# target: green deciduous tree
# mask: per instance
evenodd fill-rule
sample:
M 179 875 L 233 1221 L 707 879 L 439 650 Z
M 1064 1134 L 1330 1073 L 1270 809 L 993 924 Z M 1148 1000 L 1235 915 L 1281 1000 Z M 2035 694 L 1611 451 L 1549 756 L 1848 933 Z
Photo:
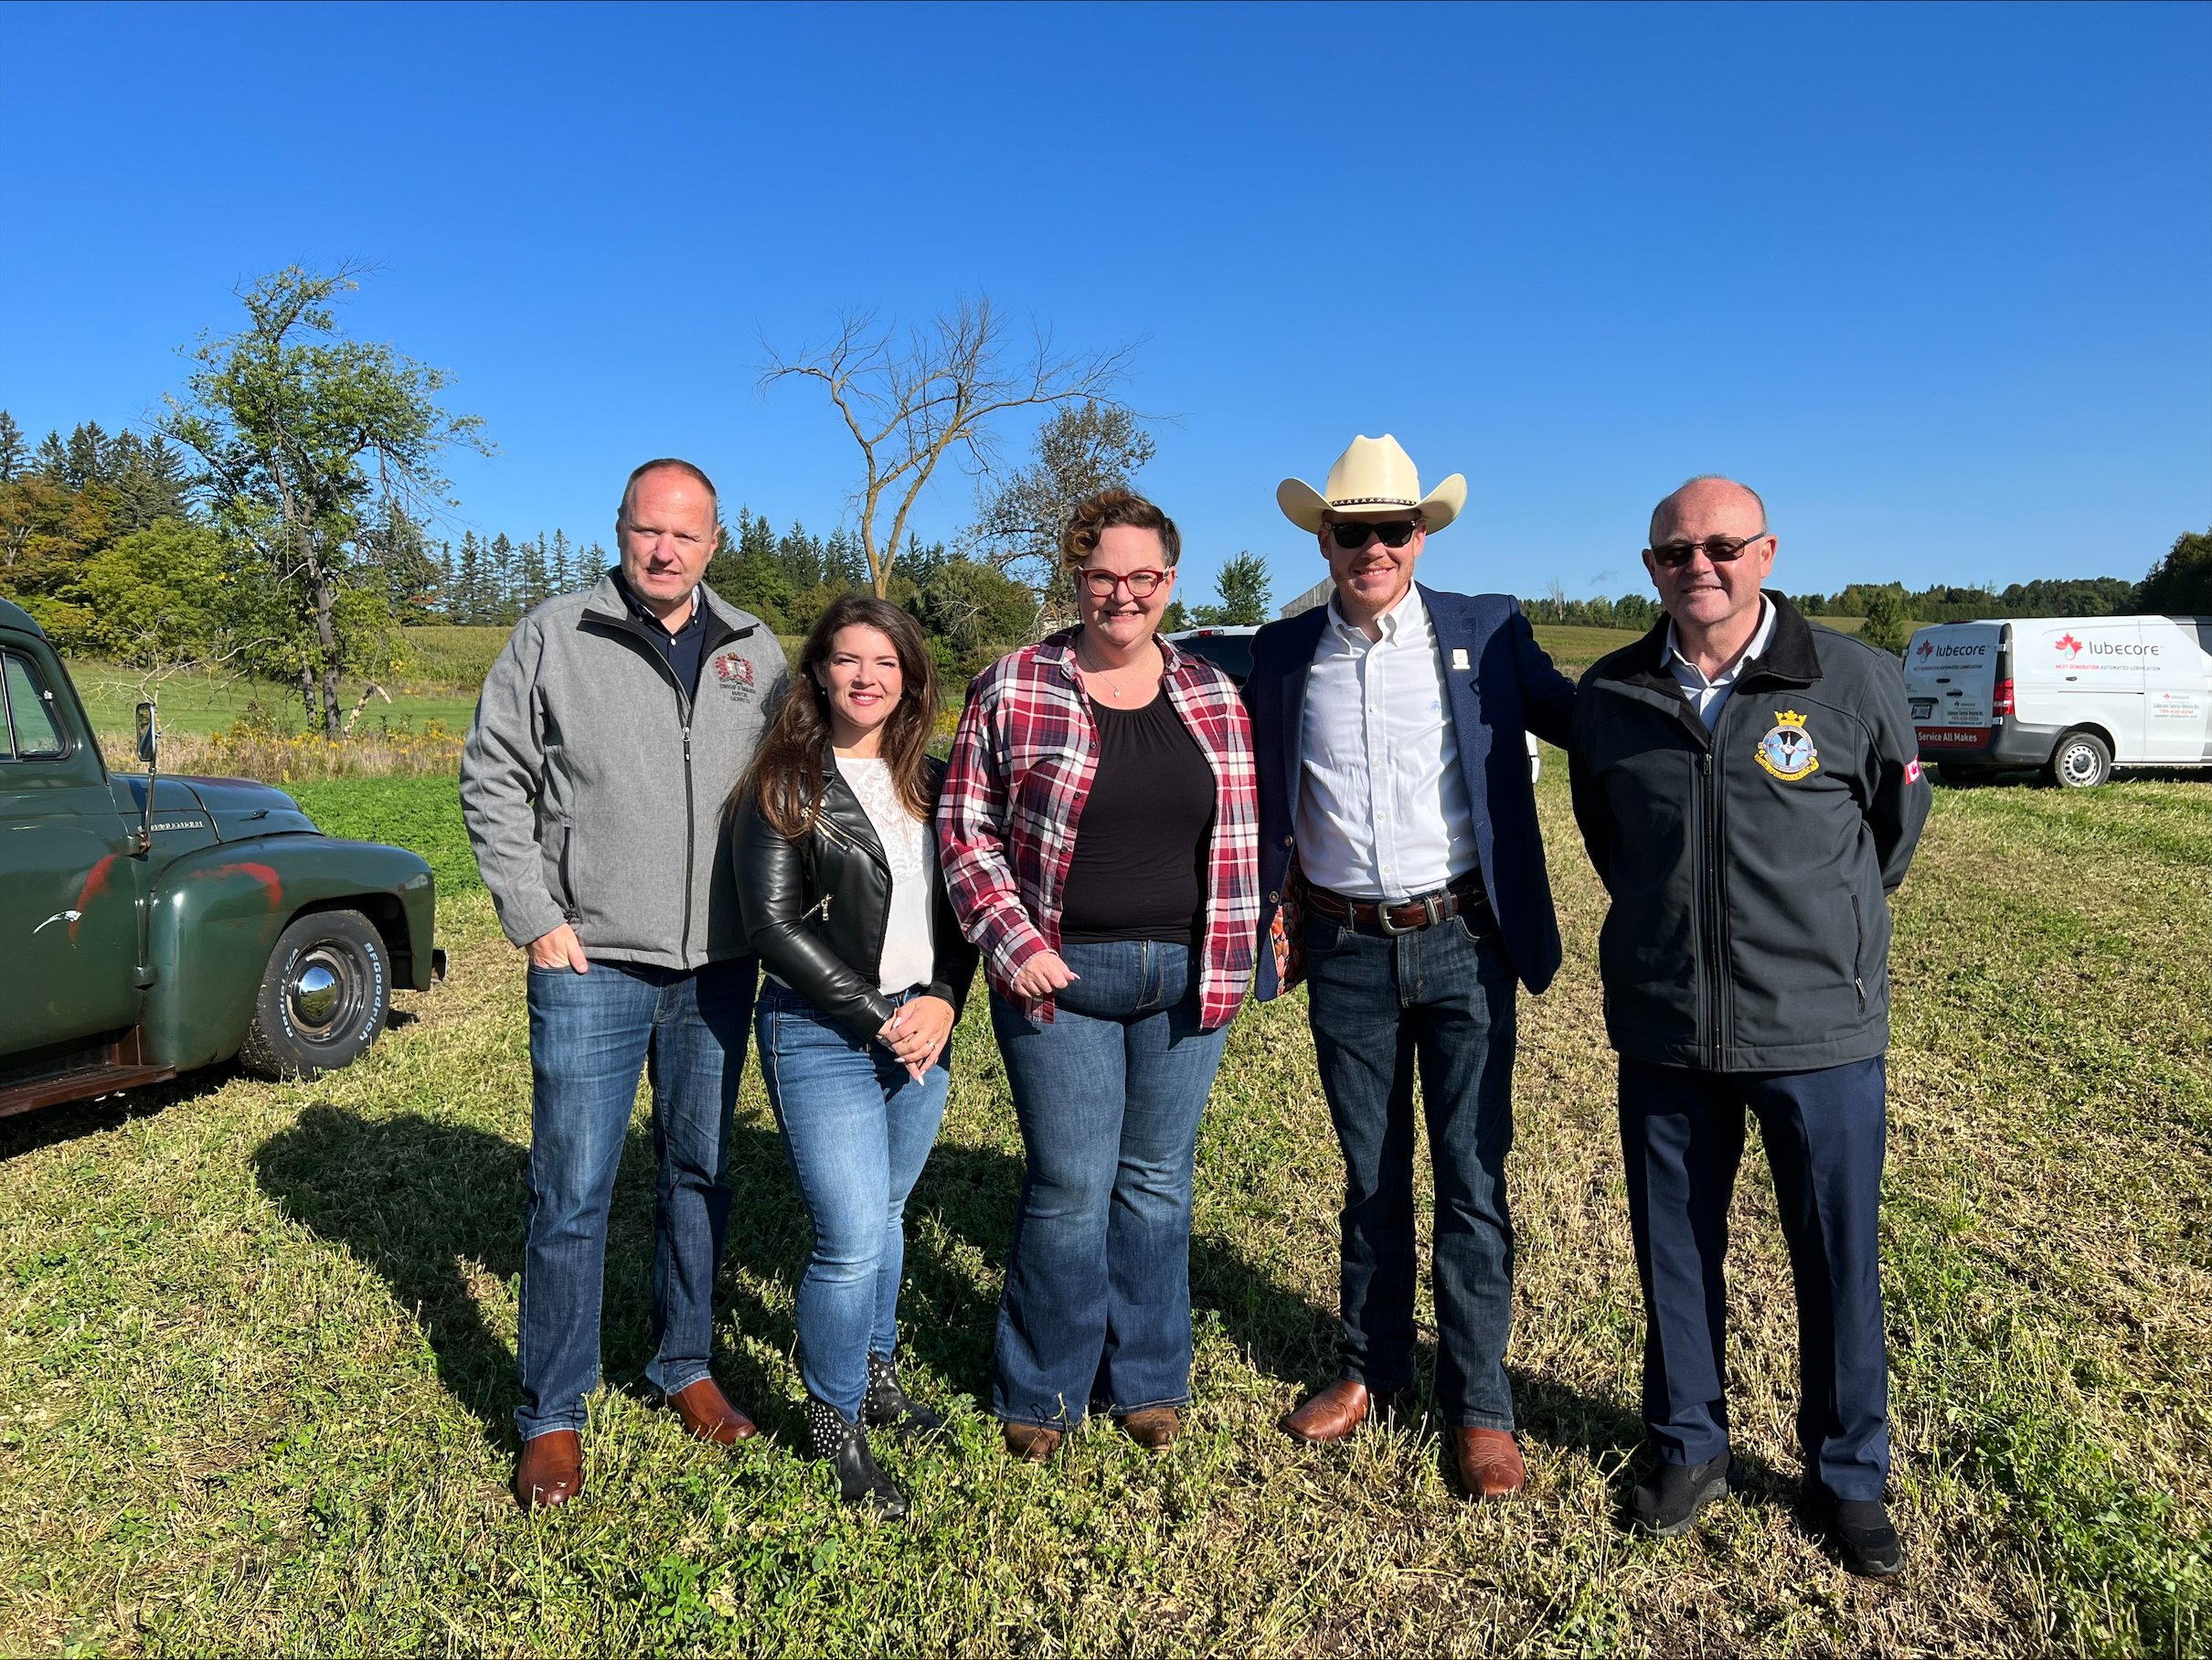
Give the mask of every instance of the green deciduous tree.
M 64 596 L 75 613 L 69 646 L 109 660 L 145 668 L 222 660 L 248 644 L 237 627 L 245 608 L 236 604 L 232 551 L 214 528 L 165 517 L 118 540 L 89 559 Z
M 2203 533 L 2184 533 L 2147 575 L 2135 594 L 2135 606 L 2143 612 L 2182 614 L 2212 615 L 2212 529 Z
M 204 468 L 202 484 L 218 527 L 252 553 L 266 579 L 262 622 L 287 624 L 258 657 L 263 673 L 285 669 L 330 739 L 343 735 L 340 676 L 381 667 L 391 656 L 389 612 L 382 580 L 360 532 L 395 506 L 420 519 L 447 488 L 439 460 L 454 446 L 489 452 L 477 417 L 450 414 L 438 401 L 449 377 L 398 354 L 390 346 L 350 340 L 340 333 L 331 303 L 356 286 L 350 269 L 322 275 L 293 267 L 265 278 L 240 293 L 249 325 L 236 335 L 201 342 L 184 399 L 172 399 L 162 431 L 195 454 Z
M 985 474 L 978 485 L 977 518 L 962 537 L 962 550 L 1028 586 L 1038 598 L 1042 613 L 1054 617 L 1073 615 L 1073 583 L 1059 560 L 1060 537 L 1075 504 L 1103 490 L 1132 487 L 1135 474 L 1155 455 L 1155 444 L 1134 411 L 1122 405 L 1088 399 L 1056 410 L 1038 431 L 1031 461 L 1007 474 Z
M 1863 612 L 1865 622 L 1859 636 L 1864 642 L 1888 651 L 1900 652 L 1909 642 L 1913 630 L 1914 621 L 1902 593 L 1894 584 L 1869 590 Z
M 1191 607 L 1191 618 L 1196 626 L 1256 626 L 1268 622 L 1271 598 L 1271 582 L 1264 559 L 1247 550 L 1239 552 L 1224 564 L 1216 576 L 1217 603 Z

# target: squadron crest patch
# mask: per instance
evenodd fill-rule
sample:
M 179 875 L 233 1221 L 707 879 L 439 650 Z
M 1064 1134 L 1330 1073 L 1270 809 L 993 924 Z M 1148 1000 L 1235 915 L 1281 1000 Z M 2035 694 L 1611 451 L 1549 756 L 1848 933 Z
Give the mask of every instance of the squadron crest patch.
M 1818 752 L 1806 728 L 1807 718 L 1792 709 L 1776 712 L 1776 725 L 1760 740 L 1756 751 L 1757 762 L 1773 777 L 1793 782 L 1808 776 L 1819 769 Z

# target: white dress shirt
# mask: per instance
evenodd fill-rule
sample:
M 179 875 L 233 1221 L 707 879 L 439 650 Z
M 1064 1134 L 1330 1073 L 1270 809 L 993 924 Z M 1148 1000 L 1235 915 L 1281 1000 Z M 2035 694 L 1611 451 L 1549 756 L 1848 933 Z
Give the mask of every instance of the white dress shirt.
M 1674 624 L 1670 619 L 1666 638 L 1666 662 L 1671 674 L 1694 704 L 1707 732 L 1713 731 L 1743 665 L 1765 654 L 1776 627 L 1777 612 L 1762 595 L 1760 623 L 1743 651 L 1719 673 L 1709 678 L 1680 654 Z
M 1303 764 L 1294 823 L 1300 866 L 1307 881 L 1356 899 L 1398 900 L 1442 889 L 1478 866 L 1472 807 L 1460 767 L 1443 669 L 1431 622 L 1417 588 L 1378 620 L 1377 640 L 1345 622 L 1333 596 L 1305 686 L 1302 736 Z

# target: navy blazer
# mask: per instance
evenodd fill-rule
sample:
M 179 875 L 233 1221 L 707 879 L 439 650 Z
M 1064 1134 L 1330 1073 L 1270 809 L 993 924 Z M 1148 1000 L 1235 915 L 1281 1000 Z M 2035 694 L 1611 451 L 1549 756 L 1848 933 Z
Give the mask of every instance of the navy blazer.
M 1515 974 L 1533 994 L 1545 990 L 1558 969 L 1561 952 L 1524 738 L 1525 731 L 1565 746 L 1577 687 L 1550 663 L 1513 597 L 1497 594 L 1462 595 L 1420 586 L 1419 591 L 1430 618 L 1450 699 L 1460 763 L 1472 809 L 1481 874 Z M 1255 637 L 1253 667 L 1243 692 L 1253 724 L 1259 782 L 1260 918 L 1256 995 L 1270 1000 L 1281 991 L 1269 934 L 1292 869 L 1306 678 L 1329 613 L 1326 604 L 1262 627 Z M 1468 668 L 1451 667 L 1457 651 L 1465 652 Z

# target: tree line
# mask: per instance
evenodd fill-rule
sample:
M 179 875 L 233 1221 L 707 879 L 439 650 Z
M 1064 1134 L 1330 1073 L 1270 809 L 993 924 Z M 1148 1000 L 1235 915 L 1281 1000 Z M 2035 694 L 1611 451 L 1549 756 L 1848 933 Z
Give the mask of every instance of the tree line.
M 1890 650 L 1901 649 L 1918 625 L 1996 617 L 2097 616 L 2138 613 L 2212 614 L 2212 532 L 2184 534 L 2143 578 L 2042 579 L 2004 587 L 1935 585 L 1912 591 L 1900 582 L 1848 584 L 1834 592 L 1789 595 L 1800 611 L 1810 616 L 1863 618 L 1862 638 Z M 1548 595 L 1522 601 L 1535 622 L 1644 630 L 1655 624 L 1660 612 L 1653 593 L 1631 593 L 1617 598 L 1569 599 L 1557 583 Z

